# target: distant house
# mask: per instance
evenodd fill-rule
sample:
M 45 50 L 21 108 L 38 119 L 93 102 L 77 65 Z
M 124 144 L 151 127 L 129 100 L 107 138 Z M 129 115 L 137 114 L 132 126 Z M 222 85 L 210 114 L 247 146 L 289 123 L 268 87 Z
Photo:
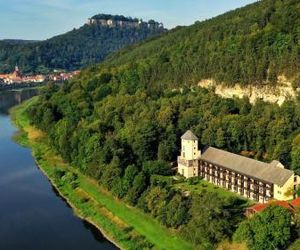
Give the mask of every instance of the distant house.
M 8 77 L 10 75 L 6 74 L 0 74 L 0 79 L 4 79 Z
M 18 66 L 15 66 L 15 69 L 13 73 L 12 74 L 8 74 L 3 80 L 4 80 L 4 83 L 8 84 L 17 83 L 21 83 L 23 82 L 22 77 L 22 75 L 20 71 Z
M 245 213 L 247 217 L 251 217 L 254 215 L 263 211 L 268 207 L 271 205 L 274 205 L 282 207 L 287 209 L 293 213 L 298 209 L 300 209 L 300 198 L 298 198 L 291 201 L 292 202 L 282 201 L 272 201 L 268 203 L 262 204 L 257 204 L 250 207 L 246 209 L 246 213 Z
M 181 138 L 181 154 L 178 158 L 178 173 L 187 178 L 198 176 L 216 185 L 237 193 L 245 197 L 261 203 L 265 203 L 273 199 L 280 200 L 290 200 L 294 198 L 294 192 L 298 184 L 298 178 L 293 171 L 286 169 L 279 161 L 274 161 L 270 163 L 266 163 L 245 157 L 212 147 L 208 147 L 201 151 L 198 150 L 198 139 L 191 131 L 187 131 Z
M 300 197 L 298 197 L 298 198 L 291 201 L 290 204 L 294 209 L 300 209 Z
M 274 205 L 282 207 L 287 209 L 292 212 L 294 212 L 294 208 L 286 201 L 275 201 L 271 202 L 262 204 L 257 204 L 253 206 L 246 209 L 246 211 L 245 215 L 248 217 L 252 217 L 254 215 L 263 211 L 268 207 L 271 205 Z
M 4 82 L 6 84 L 11 84 L 36 83 L 42 83 L 46 81 L 47 80 L 52 80 L 57 82 L 60 81 L 64 81 L 69 80 L 80 74 L 80 70 L 65 73 L 57 72 L 53 73 L 55 74 L 45 75 L 40 74 L 38 75 L 27 75 L 23 76 L 20 71 L 17 65 L 14 72 L 10 74 L 0 74 L 0 80 Z

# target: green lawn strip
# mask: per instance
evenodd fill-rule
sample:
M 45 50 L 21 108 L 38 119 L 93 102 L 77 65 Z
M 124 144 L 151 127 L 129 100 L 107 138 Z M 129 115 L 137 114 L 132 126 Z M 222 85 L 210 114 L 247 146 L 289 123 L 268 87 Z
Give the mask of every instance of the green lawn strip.
M 16 126 L 22 129 L 30 125 L 30 124 L 29 120 L 27 116 L 24 112 L 32 105 L 38 100 L 38 97 L 34 97 L 26 101 L 21 105 L 13 107 L 10 111 L 10 114 L 14 123 L 16 124 Z
M 84 201 L 79 197 L 76 194 L 75 190 L 72 189 L 68 183 L 64 183 L 60 181 L 55 180 L 53 177 L 55 169 L 67 170 L 66 168 L 58 165 L 54 166 L 49 165 L 48 162 L 41 158 L 41 155 L 44 155 L 48 153 L 50 149 L 45 144 L 41 143 L 31 143 L 31 147 L 33 152 L 34 157 L 38 159 L 37 161 L 39 166 L 47 175 L 51 180 L 51 181 L 57 188 L 62 195 L 68 202 L 72 204 L 75 209 L 75 213 L 82 218 L 91 221 L 104 231 L 108 238 L 112 239 L 113 242 L 117 242 L 119 246 L 125 249 L 135 249 L 134 242 L 131 241 L 128 236 L 128 233 L 121 229 L 106 217 L 99 212 L 96 206 L 93 206 L 90 202 Z
M 71 188 L 69 186 L 67 183 L 63 184 L 61 182 L 57 182 L 53 184 L 55 184 L 58 188 L 60 192 L 68 201 L 70 203 L 76 208 L 76 214 L 90 221 L 90 220 L 97 225 L 106 232 L 109 232 L 109 237 L 113 239 L 113 240 L 117 240 L 118 244 L 124 248 L 128 249 L 132 249 L 130 242 L 126 239 L 127 235 L 108 219 L 97 211 L 96 207 L 91 204 L 91 203 L 87 201 L 83 201 L 80 197 L 77 196 L 75 191 Z M 53 173 L 52 166 L 47 166 L 47 162 L 39 161 L 40 166 L 50 177 Z M 53 180 L 52 178 L 52 182 L 54 182 Z
M 176 249 L 180 250 L 185 249 L 195 249 L 192 245 L 187 242 L 183 240 L 177 235 L 175 233 L 173 234 L 166 228 L 165 228 L 157 221 L 148 215 L 135 208 L 127 206 L 122 202 L 116 200 L 113 196 L 108 193 L 101 191 L 101 189 L 88 181 L 88 180 L 82 177 L 81 183 L 82 187 L 94 198 L 98 201 L 105 205 L 105 207 L 125 222 L 130 225 L 134 227 L 134 229 L 143 235 L 152 243 L 156 245 L 161 249 Z
M 36 143 L 28 139 L 24 131 L 19 134 L 17 139 L 21 144 L 32 148 L 33 155 L 41 168 L 48 176 L 53 184 L 57 187 L 60 192 L 76 209 L 76 213 L 80 216 L 89 219 L 95 223 L 124 249 L 137 249 L 137 244 L 130 234 L 133 232 L 135 236 L 144 236 L 147 241 L 155 245 L 155 249 L 172 249 L 176 250 L 195 249 L 193 245 L 185 241 L 175 233 L 161 225 L 158 221 L 154 219 L 150 216 L 135 208 L 127 206 L 126 204 L 116 199 L 110 194 L 104 191 L 87 177 L 70 167 L 56 165 L 54 166 L 45 161 L 45 157 L 51 150 L 47 144 L 45 139 Z M 68 184 L 63 184 L 54 180 L 52 177 L 56 168 L 59 168 L 77 173 L 79 177 L 79 187 L 87 193 L 91 198 L 97 202 L 96 206 L 90 202 L 84 202 Z M 29 120 L 25 113 L 26 109 L 35 102 L 38 98 L 33 98 L 22 105 L 12 110 L 12 115 L 17 126 L 22 129 L 26 128 L 30 125 Z M 99 206 L 103 206 L 124 222 L 133 228 L 132 232 L 125 231 L 121 229 L 107 217 L 102 215 L 99 211 Z

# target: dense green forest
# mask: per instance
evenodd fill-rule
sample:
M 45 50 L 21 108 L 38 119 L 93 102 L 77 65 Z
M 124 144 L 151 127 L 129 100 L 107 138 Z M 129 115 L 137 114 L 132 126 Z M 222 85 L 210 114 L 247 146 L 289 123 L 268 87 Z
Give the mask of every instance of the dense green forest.
M 127 65 L 131 62 L 136 62 L 136 66 L 141 72 L 144 84 L 166 85 L 175 87 L 184 85 L 197 84 L 201 79 L 213 78 L 219 82 L 223 82 L 229 85 L 237 83 L 246 84 L 275 84 L 278 75 L 284 74 L 292 80 L 296 80 L 295 84 L 299 86 L 300 46 L 300 3 L 296 0 L 264 0 L 203 22 L 198 22 L 188 27 L 179 27 L 150 42 L 138 45 L 134 49 L 130 48 L 124 50 L 111 57 L 111 60 L 107 61 L 106 65 L 113 66 Z
M 0 72 L 11 72 L 14 66 L 18 64 L 24 73 L 46 73 L 50 70 L 56 69 L 73 70 L 95 63 L 101 62 L 107 55 L 120 49 L 128 45 L 136 43 L 166 31 L 162 28 L 155 29 L 144 27 L 137 28 L 129 27 L 116 27 L 112 28 L 99 25 L 85 25 L 78 29 L 75 29 L 65 34 L 43 41 L 30 41 L 6 40 L 0 41 Z
M 209 145 L 237 153 L 242 153 L 264 161 L 279 160 L 288 168 L 300 173 L 300 100 L 287 101 L 281 106 L 260 101 L 252 106 L 247 99 L 222 99 L 210 91 L 191 86 L 202 78 L 213 77 L 228 84 L 238 81 L 245 84 L 266 81 L 273 82 L 277 75 L 283 73 L 292 77 L 299 64 L 298 41 L 299 3 L 293 0 L 275 1 L 265 0 L 207 21 L 185 28 L 178 28 L 162 36 L 119 52 L 98 66 L 94 66 L 82 72 L 81 76 L 59 87 L 53 84 L 48 85 L 41 95 L 39 101 L 29 109 L 32 124 L 48 133 L 50 144 L 65 160 L 85 174 L 90 175 L 117 197 L 158 219 L 162 224 L 179 231 L 182 237 L 205 249 L 214 249 L 217 244 L 226 239 L 245 242 L 250 249 L 284 249 L 299 236 L 299 221 L 292 225 L 290 213 L 285 209 L 271 207 L 250 220 L 243 220 L 243 201 L 238 198 L 218 196 L 209 192 L 200 192 L 187 197 L 174 187 L 172 164 L 179 153 L 180 145 L 180 136 L 190 128 L 199 138 L 201 146 Z
M 282 106 L 260 102 L 252 107 L 247 100 L 237 100 L 223 99 L 206 90 L 198 89 L 166 90 L 160 94 L 131 83 L 137 80 L 137 76 L 130 72 L 125 75 L 115 75 L 104 73 L 96 76 L 85 74 L 81 77 L 88 77 L 89 81 L 81 79 L 65 84 L 60 88 L 52 84 L 45 89 L 38 103 L 29 110 L 34 125 L 48 133 L 50 144 L 66 161 L 79 168 L 82 172 L 91 176 L 116 196 L 123 199 L 130 204 L 137 206 L 157 218 L 164 225 L 178 229 L 184 237 L 196 244 L 210 246 L 231 237 L 243 216 L 241 204 L 239 199 L 219 197 L 206 192 L 188 198 L 173 188 L 174 180 L 170 177 L 175 173 L 171 170 L 170 163 L 176 160 L 180 146 L 179 137 L 188 129 L 192 129 L 200 139 L 202 145 L 208 144 L 234 152 L 249 151 L 257 158 L 266 160 L 279 159 L 289 168 L 299 171 L 300 147 L 299 133 L 300 117 L 299 108 L 300 102 L 287 102 Z M 291 238 L 292 232 L 281 236 Z M 212 217 L 206 217 L 209 209 Z M 282 246 L 281 240 L 277 246 Z

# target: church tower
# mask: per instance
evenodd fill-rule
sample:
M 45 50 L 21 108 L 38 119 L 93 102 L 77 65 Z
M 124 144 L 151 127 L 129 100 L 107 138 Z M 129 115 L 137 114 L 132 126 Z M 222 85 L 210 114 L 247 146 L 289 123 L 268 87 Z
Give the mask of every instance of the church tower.
M 15 69 L 15 70 L 12 75 L 12 76 L 16 78 L 20 78 L 22 76 L 20 70 L 18 66 L 16 64 Z
M 178 158 L 178 173 L 186 177 L 187 178 L 198 176 L 198 166 L 199 164 L 198 160 L 201 156 L 201 152 L 199 151 L 198 150 L 198 139 L 189 129 L 181 138 L 181 154 Z

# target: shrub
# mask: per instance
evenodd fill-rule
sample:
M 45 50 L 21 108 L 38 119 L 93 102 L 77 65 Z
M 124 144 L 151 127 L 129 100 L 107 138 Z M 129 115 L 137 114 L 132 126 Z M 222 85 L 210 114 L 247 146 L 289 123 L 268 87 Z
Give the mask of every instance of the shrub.
M 80 199 L 80 202 L 83 203 L 87 203 L 89 201 L 89 197 L 84 197 Z
M 53 175 L 55 179 L 60 179 L 66 174 L 65 171 L 59 169 L 55 169 Z
M 80 184 L 76 181 L 72 181 L 74 182 L 71 182 L 71 187 L 73 190 L 77 188 L 79 185 Z

